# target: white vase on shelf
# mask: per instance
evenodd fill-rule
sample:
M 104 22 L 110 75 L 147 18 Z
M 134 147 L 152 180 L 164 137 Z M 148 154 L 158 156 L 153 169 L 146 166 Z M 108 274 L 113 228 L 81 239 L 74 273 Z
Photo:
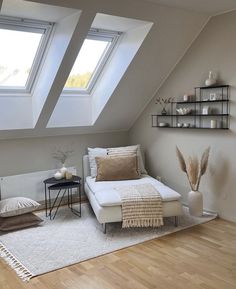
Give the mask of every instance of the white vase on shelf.
M 209 75 L 207 80 L 206 78 L 205 85 L 209 87 L 210 86 L 212 86 L 216 84 L 216 80 L 212 71 L 209 71 Z
M 67 171 L 67 167 L 66 169 L 65 164 L 63 164 L 61 169 L 60 170 L 61 175 L 62 173 L 63 178 L 64 178 Z
M 188 199 L 189 213 L 194 216 L 198 216 L 199 217 L 203 215 L 203 197 L 201 192 L 197 191 L 190 191 L 188 194 Z

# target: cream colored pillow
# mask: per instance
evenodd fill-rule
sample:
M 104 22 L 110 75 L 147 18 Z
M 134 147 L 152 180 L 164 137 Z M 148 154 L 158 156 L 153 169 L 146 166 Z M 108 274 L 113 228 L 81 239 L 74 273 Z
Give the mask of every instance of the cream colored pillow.
M 137 165 L 137 156 L 117 157 L 111 157 L 107 156 L 109 157 L 96 157 L 97 169 L 97 174 L 96 181 L 112 181 L 125 180 L 136 179 L 140 178 Z
M 29 213 L 37 209 L 40 205 L 39 203 L 31 199 L 27 198 L 20 197 L 16 197 L 14 198 L 5 199 L 1 201 L 0 202 L 0 217 L 10 217 L 25 214 L 25 213 Z
M 137 155 L 138 159 L 138 168 L 140 172 L 140 174 L 147 174 L 147 172 L 144 166 L 143 157 L 142 157 L 140 144 L 136 145 L 122 147 L 118 147 L 110 148 L 107 149 L 108 155 L 108 156 L 115 157 L 120 157 L 124 156 Z

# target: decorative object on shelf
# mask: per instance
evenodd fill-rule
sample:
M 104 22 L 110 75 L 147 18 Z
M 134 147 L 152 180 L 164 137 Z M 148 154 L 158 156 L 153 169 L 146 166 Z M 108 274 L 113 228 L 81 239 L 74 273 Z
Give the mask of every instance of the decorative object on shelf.
M 190 93 L 185 93 L 187 94 L 184 94 L 182 99 L 180 99 L 184 101 L 182 102 L 186 102 L 193 101 L 195 100 L 194 94 Z
M 210 93 L 210 99 L 209 97 L 210 101 L 216 101 L 217 99 L 217 94 L 215 93 Z
M 59 180 L 63 178 L 63 176 L 61 172 L 59 171 L 58 171 L 54 174 L 54 178 L 57 180 Z
M 217 128 L 217 120 L 211 120 L 210 123 L 210 127 L 214 129 Z
M 184 125 L 181 123 L 177 123 L 177 127 L 182 127 Z
M 189 101 L 189 96 L 190 95 L 186 94 L 183 96 L 183 101 L 187 101 L 185 102 Z
M 161 127 L 168 127 L 169 125 L 169 123 L 160 122 L 159 124 L 158 122 L 158 126 Z
M 216 83 L 217 82 L 215 77 L 214 76 L 213 72 L 211 71 L 209 71 L 209 75 L 207 80 L 206 78 L 205 84 L 207 87 L 215 85 Z
M 183 127 L 186 128 L 190 127 L 190 123 L 183 123 Z
M 209 106 L 204 106 L 202 110 L 202 114 L 204 115 L 208 115 L 210 112 L 210 110 Z
M 203 212 L 203 202 L 202 193 L 198 191 L 199 189 L 200 182 L 201 178 L 205 173 L 208 165 L 208 161 L 209 157 L 210 147 L 207 148 L 202 155 L 200 163 L 197 157 L 189 157 L 187 161 L 185 161 L 184 157 L 176 145 L 176 147 L 176 152 L 180 165 L 181 170 L 185 173 L 186 173 L 191 189 L 191 190 L 188 195 L 188 202 L 190 214 L 196 216 L 202 216 Z
M 162 108 L 161 114 L 163 115 L 167 115 L 167 113 L 166 106 L 171 103 L 174 99 L 174 97 L 170 97 L 165 99 L 166 98 L 157 97 L 156 100 L 155 104 L 156 102 L 156 104 L 160 104 Z
M 181 115 L 187 115 L 191 113 L 192 111 L 192 109 L 191 108 L 187 108 L 183 107 L 184 108 L 179 108 L 175 110 Z

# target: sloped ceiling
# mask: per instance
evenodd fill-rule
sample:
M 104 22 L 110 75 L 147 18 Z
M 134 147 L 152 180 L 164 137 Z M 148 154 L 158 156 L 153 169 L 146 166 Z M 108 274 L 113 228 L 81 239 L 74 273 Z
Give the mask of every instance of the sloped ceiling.
M 52 84 L 54 97 L 52 102 L 48 102 L 48 106 L 44 110 L 44 114 L 41 119 L 41 125 L 26 129 L 10 129 L 0 130 L 0 138 L 8 138 L 55 135 L 78 134 L 112 131 L 128 130 L 153 95 L 156 90 L 163 82 L 186 51 L 207 21 L 208 17 L 206 14 L 174 8 L 168 7 L 154 3 L 138 0 L 103 0 L 99 1 L 95 0 L 83 0 L 79 1 L 73 0 L 64 1 L 60 0 L 39 0 L 34 2 L 45 5 L 54 5 L 59 8 L 63 7 L 77 11 L 82 11 L 82 16 L 79 22 L 79 29 L 82 33 L 78 39 L 82 44 L 82 39 L 86 36 L 86 32 L 90 24 L 97 13 L 101 13 L 152 22 L 153 26 L 151 30 L 140 48 L 96 121 L 93 125 L 89 126 L 47 128 L 47 122 L 52 114 L 53 108 L 59 98 L 60 90 L 62 79 L 66 80 L 65 66 L 68 71 L 73 62 L 69 55 L 71 50 L 73 56 L 75 56 L 75 52 L 72 46 L 68 46 L 66 53 L 67 57 L 63 59 L 63 63 L 64 67 L 59 67 Z M 14 0 L 20 3 L 26 3 L 26 1 Z M 23 107 L 20 113 L 25 112 Z
M 178 8 L 185 9 L 197 12 L 206 13 L 212 16 L 219 14 L 221 14 L 236 9 L 236 1 L 234 0 L 183 0 L 146 0 L 148 1 L 159 4 L 166 5 L 170 7 L 174 7 Z

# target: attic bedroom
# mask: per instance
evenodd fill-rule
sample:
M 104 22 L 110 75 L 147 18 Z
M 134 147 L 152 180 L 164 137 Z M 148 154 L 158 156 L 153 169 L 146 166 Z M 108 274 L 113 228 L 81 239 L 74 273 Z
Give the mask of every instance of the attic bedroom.
M 235 50 L 236 3 L 232 0 L 207 0 L 203 1 L 185 0 L 82 0 L 78 1 L 46 0 L 0 0 L 0 254 L 0 289 L 75 288 L 81 289 L 178 288 L 236 288 L 236 238 L 235 147 Z

